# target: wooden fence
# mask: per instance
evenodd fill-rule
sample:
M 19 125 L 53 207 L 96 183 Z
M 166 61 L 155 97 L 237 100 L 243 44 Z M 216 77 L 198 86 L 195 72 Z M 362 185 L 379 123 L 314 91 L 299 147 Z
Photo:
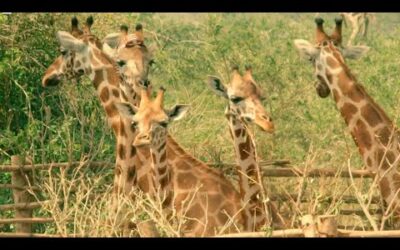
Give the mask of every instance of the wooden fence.
M 14 204 L 8 204 L 0 205 L 0 211 L 11 210 L 15 210 L 15 218 L 0 218 L 0 225 L 7 224 L 15 224 L 15 233 L 0 233 L 0 237 L 58 237 L 58 235 L 38 234 L 32 232 L 32 224 L 37 223 L 50 223 L 55 221 L 51 218 L 41 218 L 33 217 L 33 210 L 41 207 L 50 201 L 35 201 L 33 192 L 40 192 L 39 188 L 36 186 L 32 177 L 33 170 L 48 170 L 54 168 L 73 168 L 78 166 L 90 168 L 107 167 L 113 168 L 115 164 L 108 162 L 83 162 L 62 163 L 40 164 L 25 164 L 25 160 L 18 156 L 11 156 L 11 165 L 0 165 L 0 172 L 11 172 L 11 183 L 0 183 L 0 189 L 11 189 L 13 198 Z M 289 161 L 281 160 L 277 161 L 261 162 L 264 176 L 277 178 L 286 177 L 315 177 L 366 178 L 372 178 L 375 176 L 366 170 L 354 170 L 350 172 L 343 172 L 339 173 L 334 169 L 313 169 L 308 171 L 288 166 Z M 288 236 L 294 237 L 303 235 L 301 229 L 283 230 L 275 231 L 270 235 L 275 237 Z M 296 200 L 299 194 L 272 195 L 270 198 L 274 200 L 286 201 L 291 199 Z M 355 215 L 364 216 L 363 210 L 343 209 L 339 214 L 346 215 Z M 235 235 L 227 235 L 230 237 L 256 237 L 265 236 L 265 233 L 246 233 Z M 344 196 L 340 199 L 346 203 L 358 203 L 357 198 L 350 196 Z M 342 235 L 358 236 L 362 236 L 362 233 L 347 232 L 342 230 Z M 212 166 L 214 165 L 222 166 L 226 169 L 232 168 L 236 164 L 208 164 Z M 396 231 L 393 232 L 389 231 L 387 236 L 400 236 L 400 233 Z M 380 197 L 372 197 L 372 203 L 380 203 Z M 366 232 L 364 236 L 374 236 L 375 234 Z M 381 230 L 378 236 L 385 235 Z M 307 202 L 307 199 L 301 199 L 301 202 Z M 378 213 L 382 211 L 375 211 L 371 213 Z

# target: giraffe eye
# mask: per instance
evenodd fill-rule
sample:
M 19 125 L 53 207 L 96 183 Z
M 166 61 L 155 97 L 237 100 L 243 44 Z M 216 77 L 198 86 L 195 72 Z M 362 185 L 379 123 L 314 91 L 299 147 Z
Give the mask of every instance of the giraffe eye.
M 166 128 L 168 126 L 168 122 L 164 121 L 160 122 L 159 121 L 159 125 L 162 127 Z
M 60 49 L 60 53 L 64 56 L 67 54 L 67 50 L 65 49 Z
M 231 100 L 231 101 L 236 104 L 244 100 L 244 98 L 243 97 L 239 97 L 235 96 L 229 99 Z
M 118 60 L 117 63 L 120 67 L 124 67 L 122 66 L 126 65 L 126 61 L 124 60 Z

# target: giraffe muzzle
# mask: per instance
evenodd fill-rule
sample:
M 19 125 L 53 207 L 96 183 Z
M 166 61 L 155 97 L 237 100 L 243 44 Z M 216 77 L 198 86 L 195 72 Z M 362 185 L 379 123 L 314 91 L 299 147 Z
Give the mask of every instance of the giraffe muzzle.
M 60 82 L 60 77 L 57 76 L 57 75 L 53 75 L 49 77 L 44 79 L 42 83 L 43 87 L 53 86 L 57 86 Z

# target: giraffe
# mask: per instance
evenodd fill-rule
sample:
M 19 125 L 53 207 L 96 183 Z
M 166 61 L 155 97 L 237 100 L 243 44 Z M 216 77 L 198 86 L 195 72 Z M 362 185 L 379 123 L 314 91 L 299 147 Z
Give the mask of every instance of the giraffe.
M 237 66 L 233 67 L 231 80 L 228 85 L 223 84 L 219 78 L 212 76 L 208 76 L 208 84 L 216 94 L 225 98 L 228 100 L 228 105 L 225 110 L 225 115 L 228 122 L 230 135 L 233 141 L 235 151 L 240 192 L 241 198 L 244 205 L 244 211 L 246 218 L 246 229 L 252 231 L 258 231 L 263 225 L 270 224 L 271 220 L 268 206 L 263 201 L 267 201 L 267 195 L 263 184 L 262 177 L 256 154 L 255 142 L 247 123 L 252 122 L 258 125 L 265 132 L 274 133 L 274 125 L 269 115 L 265 110 L 261 102 L 264 98 L 262 91 L 253 79 L 251 66 L 247 65 L 245 74 L 242 77 Z M 275 222 L 281 218 L 273 218 Z M 282 219 L 279 223 L 283 223 Z
M 344 12 L 346 13 L 340 13 L 343 19 L 346 26 L 347 26 L 347 22 L 350 22 L 352 30 L 352 32 L 349 40 L 348 41 L 347 45 L 351 45 L 357 35 L 361 34 L 364 39 L 367 35 L 368 28 L 370 19 L 375 21 L 375 15 L 371 13 L 351 13 Z
M 154 186 L 150 178 L 142 179 L 136 183 L 137 173 L 148 171 L 150 164 L 148 150 L 137 150 L 131 145 L 135 134 L 135 129 L 131 127 L 130 122 L 120 117 L 115 107 L 116 102 L 129 100 L 125 94 L 120 92 L 120 87 L 129 84 L 120 78 L 120 66 L 115 63 L 108 55 L 101 51 L 102 45 L 99 39 L 90 33 L 90 27 L 83 30 L 87 31 L 85 32 L 79 29 L 77 19 L 73 18 L 71 22 L 72 28 L 70 34 L 66 32 L 58 32 L 57 36 L 62 48 L 60 56 L 49 66 L 42 79 L 42 83 L 43 87 L 58 85 L 63 77 L 68 79 L 74 77 L 79 77 L 85 74 L 90 77 L 99 97 L 101 103 L 106 113 L 108 122 L 111 126 L 116 138 L 116 161 L 114 185 L 114 192 L 118 194 L 122 193 L 129 194 L 133 186 L 139 185 L 140 189 L 147 193 L 154 193 Z M 143 44 L 140 49 L 135 51 L 135 58 L 142 61 L 143 67 L 148 73 L 149 62 L 151 56 Z M 135 78 L 140 81 L 147 81 L 147 75 L 141 73 L 141 77 Z
M 334 100 L 353 138 L 365 165 L 369 170 L 377 175 L 380 192 L 389 211 L 394 214 L 395 227 L 399 227 L 400 209 L 400 175 L 399 160 L 400 156 L 399 141 L 399 133 L 392 121 L 384 111 L 367 92 L 350 71 L 344 60 L 345 57 L 356 59 L 360 57 L 367 52 L 369 48 L 365 46 L 349 46 L 343 48 L 337 45 L 337 40 L 334 35 L 330 37 L 323 31 L 323 21 L 320 17 L 315 20 L 317 26 L 316 37 L 317 42 L 316 46 L 305 40 L 299 39 L 294 41 L 295 47 L 299 50 L 300 54 L 310 59 L 313 63 L 318 80 L 323 89 L 321 97 L 327 97 L 331 91 Z M 341 19 L 336 19 L 336 30 L 340 28 Z
M 233 221 L 240 228 L 243 223 L 243 215 L 241 208 L 240 195 L 233 186 L 223 175 L 220 171 L 211 168 L 182 150 L 176 151 L 168 150 L 167 146 L 170 136 L 167 132 L 167 127 L 170 122 L 182 118 L 188 107 L 184 105 L 177 105 L 166 111 L 163 106 L 164 93 L 165 89 L 161 87 L 154 101 L 150 100 L 150 91 L 143 89 L 141 93 L 141 100 L 138 108 L 130 103 L 119 103 L 117 107 L 121 115 L 130 119 L 139 132 L 135 138 L 134 143 L 137 147 L 149 145 L 154 170 L 156 174 L 157 190 L 171 195 L 172 199 L 167 199 L 167 205 L 176 210 L 178 217 L 187 219 L 182 229 L 183 236 L 207 236 L 214 235 L 225 226 Z M 166 159 L 180 159 L 173 169 Z M 227 232 L 238 230 L 234 225 L 228 225 Z M 175 143 L 172 147 L 178 147 Z

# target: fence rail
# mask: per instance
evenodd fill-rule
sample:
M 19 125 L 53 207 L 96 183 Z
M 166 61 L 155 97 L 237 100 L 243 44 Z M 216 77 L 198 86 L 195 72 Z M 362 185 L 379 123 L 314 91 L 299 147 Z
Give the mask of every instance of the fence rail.
M 11 165 L 0 165 L 0 172 L 11 172 L 12 176 L 12 183 L 0 184 L 0 189 L 11 189 L 14 200 L 14 204 L 8 204 L 0 205 L 0 211 L 11 210 L 15 210 L 15 218 L 0 219 L 0 225 L 5 224 L 15 224 L 16 233 L 0 233 L 0 237 L 64 237 L 60 235 L 52 235 L 32 233 L 32 223 L 51 223 L 55 220 L 51 218 L 33 218 L 33 209 L 40 208 L 47 204 L 54 203 L 54 201 L 34 201 L 31 193 L 40 191 L 39 187 L 35 185 L 32 176 L 33 170 L 49 170 L 57 168 L 113 168 L 115 164 L 110 162 L 103 161 L 85 162 L 52 163 L 38 164 L 24 164 L 23 160 L 18 156 L 12 156 L 11 161 Z M 276 160 L 274 161 L 265 161 L 259 163 L 262 168 L 263 176 L 268 177 L 280 178 L 285 177 L 310 177 L 373 178 L 374 174 L 365 170 L 355 170 L 338 172 L 337 169 L 315 169 L 307 170 L 294 167 L 290 165 L 290 161 L 286 160 Z M 358 237 L 393 236 L 400 236 L 400 231 L 385 231 L 386 234 L 379 232 L 353 231 L 345 230 L 339 230 L 342 235 Z M 288 229 L 286 230 L 278 230 L 272 232 L 272 237 L 300 237 L 304 236 L 301 229 Z M 298 194 L 289 194 L 279 195 L 271 195 L 271 200 L 277 200 L 285 202 L 298 200 Z M 258 233 L 246 233 L 231 235 L 225 235 L 219 237 L 266 237 L 264 232 Z M 339 214 L 346 215 L 358 215 L 363 216 L 365 212 L 360 209 L 342 209 Z M 211 166 L 221 167 L 226 171 L 232 172 L 231 169 L 237 166 L 236 164 L 216 163 L 207 163 Z M 352 196 L 345 195 L 339 198 L 345 203 L 358 203 L 358 200 Z M 378 204 L 380 201 L 380 197 L 372 197 L 371 204 Z M 372 215 L 382 213 L 379 209 L 372 209 L 368 212 Z M 306 203 L 310 200 L 301 196 L 300 202 Z M 328 201 L 334 199 L 329 197 L 324 199 Z M 63 201 L 56 201 L 60 203 Z

